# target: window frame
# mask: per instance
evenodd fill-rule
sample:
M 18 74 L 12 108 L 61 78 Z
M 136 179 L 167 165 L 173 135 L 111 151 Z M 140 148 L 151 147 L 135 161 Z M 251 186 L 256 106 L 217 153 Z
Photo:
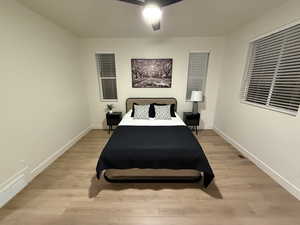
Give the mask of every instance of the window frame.
M 186 85 L 185 92 L 184 96 L 185 102 L 193 102 L 189 99 L 187 99 L 188 84 L 189 78 L 189 68 L 190 58 L 190 54 L 195 53 L 204 53 L 208 54 L 207 70 L 205 84 L 204 91 L 202 90 L 203 97 L 205 100 L 206 93 L 207 87 L 206 89 L 207 83 L 209 70 L 209 66 L 211 57 L 211 51 L 209 50 L 191 50 L 193 51 L 189 51 L 187 55 L 187 66 Z
M 276 33 L 300 24 L 300 20 L 295 22 L 284 25 L 272 31 L 259 36 L 254 38 L 254 39 L 248 41 L 248 48 L 246 56 L 246 60 L 244 72 L 243 77 L 241 83 L 241 87 L 239 95 L 240 103 L 248 105 L 253 106 L 271 111 L 277 112 L 285 114 L 292 116 L 297 116 L 300 110 L 300 106 L 299 105 L 298 111 L 294 111 L 270 105 L 264 105 L 252 102 L 246 100 L 245 96 L 247 92 L 247 82 L 249 66 L 251 61 L 251 57 L 253 49 L 253 46 L 254 42 L 258 40 Z M 276 82 L 276 77 L 274 75 L 272 82 L 272 87 L 275 80 Z
M 97 55 L 100 54 L 114 54 L 115 58 L 115 68 L 116 76 L 114 77 L 101 77 L 97 69 L 96 73 L 98 82 L 98 88 L 100 100 L 102 102 L 118 102 L 118 83 L 117 81 L 119 77 L 118 75 L 117 68 L 116 52 L 114 51 L 96 51 L 94 55 L 96 65 L 96 69 L 98 67 L 97 63 Z M 117 98 L 115 99 L 105 99 L 103 96 L 102 80 L 106 80 L 104 79 L 115 79 L 116 85 L 117 94 Z

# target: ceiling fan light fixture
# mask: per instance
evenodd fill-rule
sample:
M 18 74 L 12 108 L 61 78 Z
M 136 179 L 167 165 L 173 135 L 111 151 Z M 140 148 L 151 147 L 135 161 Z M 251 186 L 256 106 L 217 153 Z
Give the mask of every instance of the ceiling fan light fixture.
M 161 19 L 162 15 L 162 11 L 160 7 L 158 5 L 154 4 L 150 3 L 152 4 L 147 4 L 144 8 L 142 13 L 144 18 L 148 23 L 152 25 L 155 24 L 159 23 Z

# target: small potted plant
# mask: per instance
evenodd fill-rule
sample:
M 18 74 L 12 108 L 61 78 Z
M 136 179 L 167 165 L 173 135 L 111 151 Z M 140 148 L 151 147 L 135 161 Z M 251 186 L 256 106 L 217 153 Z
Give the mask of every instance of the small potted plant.
M 107 104 L 106 106 L 106 110 L 107 110 L 110 115 L 113 111 L 112 111 L 114 107 L 113 104 Z

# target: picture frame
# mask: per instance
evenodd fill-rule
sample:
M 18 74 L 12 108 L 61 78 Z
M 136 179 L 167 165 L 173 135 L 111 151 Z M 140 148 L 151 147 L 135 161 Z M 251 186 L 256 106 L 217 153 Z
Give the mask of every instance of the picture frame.
M 171 88 L 172 82 L 172 76 L 173 58 L 144 59 L 140 59 L 136 58 L 131 60 L 132 82 L 132 87 L 135 88 Z

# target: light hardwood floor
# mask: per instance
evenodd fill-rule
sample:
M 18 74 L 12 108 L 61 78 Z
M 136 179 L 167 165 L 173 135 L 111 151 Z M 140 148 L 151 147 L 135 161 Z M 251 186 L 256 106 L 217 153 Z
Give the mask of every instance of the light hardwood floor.
M 7 225 L 131 225 L 197 225 L 201 224 L 210 225 L 222 225 L 300 225 L 300 204 L 297 200 L 249 161 L 238 156 L 238 152 L 213 131 L 209 130 L 200 132 L 198 138 L 207 155 L 216 176 L 215 183 L 206 190 L 199 187 L 197 183 L 187 184 L 110 184 L 103 180 L 99 182 L 95 179 L 95 167 L 100 151 L 104 146 L 109 137 L 106 131 L 92 130 L 74 146 L 41 174 L 28 186 L 3 208 L 0 211 L 0 225 Z

